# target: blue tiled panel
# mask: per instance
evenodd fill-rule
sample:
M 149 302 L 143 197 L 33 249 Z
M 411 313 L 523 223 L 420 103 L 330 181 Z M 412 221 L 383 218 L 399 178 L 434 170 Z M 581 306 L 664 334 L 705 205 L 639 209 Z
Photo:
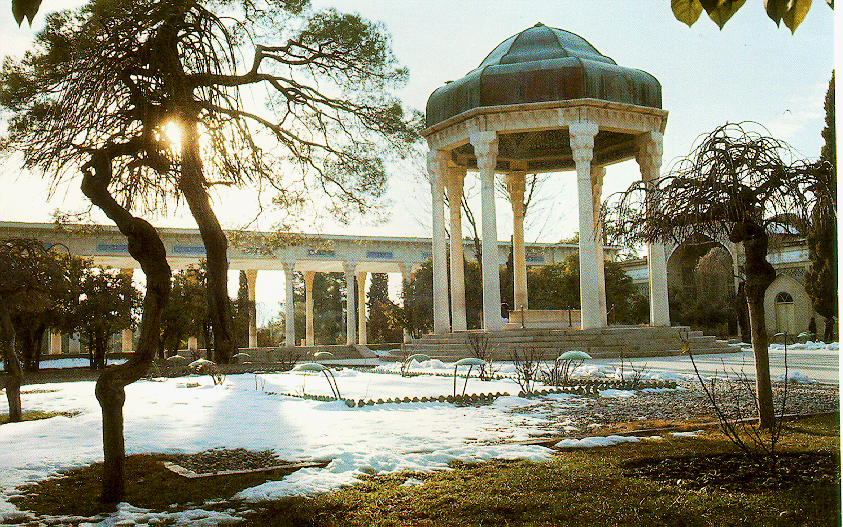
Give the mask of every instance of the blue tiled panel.
M 393 259 L 394 256 L 392 251 L 367 251 L 367 259 Z
M 307 249 L 307 256 L 327 256 L 334 257 L 335 255 L 335 250 L 317 249 Z
M 97 252 L 122 253 L 128 253 L 128 243 L 97 243 Z
M 204 246 L 195 246 L 177 245 L 173 245 L 173 254 L 189 254 L 194 255 L 199 254 L 203 255 L 207 253 Z

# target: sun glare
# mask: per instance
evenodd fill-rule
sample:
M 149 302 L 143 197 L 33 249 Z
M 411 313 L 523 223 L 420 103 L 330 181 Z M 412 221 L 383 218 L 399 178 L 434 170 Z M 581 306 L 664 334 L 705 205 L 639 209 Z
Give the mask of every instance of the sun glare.
M 175 120 L 170 120 L 165 123 L 163 130 L 165 139 L 169 142 L 174 153 L 179 153 L 181 149 L 182 130 L 180 125 Z

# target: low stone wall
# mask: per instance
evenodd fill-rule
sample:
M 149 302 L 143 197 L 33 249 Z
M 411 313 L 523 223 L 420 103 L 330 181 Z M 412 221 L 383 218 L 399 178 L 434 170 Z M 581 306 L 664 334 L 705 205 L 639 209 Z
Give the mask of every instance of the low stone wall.
M 550 329 L 577 328 L 581 326 L 581 312 L 579 309 L 557 310 L 528 310 L 509 311 L 509 323 L 504 328 L 505 330 L 518 329 Z

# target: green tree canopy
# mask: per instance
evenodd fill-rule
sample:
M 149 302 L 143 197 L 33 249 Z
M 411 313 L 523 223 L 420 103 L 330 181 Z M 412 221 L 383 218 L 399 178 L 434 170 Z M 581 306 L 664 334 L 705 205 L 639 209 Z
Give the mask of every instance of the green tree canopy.
M 531 309 L 544 309 L 559 310 L 580 308 L 579 257 L 578 253 L 572 253 L 558 263 L 528 268 L 528 283 L 529 305 Z M 638 324 L 646 321 L 648 314 L 648 303 L 645 297 L 638 292 L 632 280 L 617 262 L 606 260 L 604 266 L 607 307 L 610 311 L 609 318 L 610 323 L 627 324 Z
M 82 341 L 88 350 L 92 369 L 101 369 L 105 367 L 105 361 L 110 340 L 113 334 L 136 327 L 134 315 L 140 308 L 141 295 L 132 284 L 132 276 L 109 268 L 85 267 L 79 281 L 72 289 L 74 296 L 69 310 L 74 320 L 74 324 L 82 337 Z
M 0 386 L 5 387 L 9 408 L 10 421 L 16 422 L 22 419 L 20 388 L 23 378 L 23 373 L 16 349 L 16 330 L 11 316 L 22 313 L 40 313 L 55 307 L 57 303 L 56 296 L 69 286 L 69 281 L 56 255 L 47 250 L 40 241 L 16 238 L 0 241 L 0 356 L 3 360 L 4 373 L 0 377 Z
M 344 344 L 346 330 L 343 307 L 345 296 L 346 285 L 344 273 L 339 272 L 325 273 L 316 272 L 313 280 L 314 318 L 314 337 L 322 344 Z M 305 300 L 305 285 L 303 275 L 299 273 L 294 273 L 294 296 L 296 304 L 295 321 L 296 340 L 305 338 L 306 325 L 304 308 Z M 282 310 L 281 318 L 284 319 L 285 314 Z
M 835 95 L 833 73 L 825 101 L 826 125 L 822 132 L 824 143 L 817 166 L 817 182 L 819 198 L 811 211 L 811 225 L 807 239 L 811 266 L 805 276 L 807 292 L 811 298 L 814 310 L 826 320 L 824 340 L 828 342 L 833 338 L 833 322 L 838 316 L 838 307 L 839 301 L 837 281 L 838 275 L 837 270 L 838 262 L 836 156 Z
M 385 343 L 400 342 L 402 338 L 402 331 L 401 318 L 397 312 L 399 308 L 389 297 L 388 290 L 388 273 L 373 273 L 368 294 L 367 311 L 367 318 L 368 342 L 377 343 Z
M 173 273 L 171 291 L 166 305 L 162 313 L 161 334 L 161 346 L 172 354 L 176 354 L 180 348 L 186 347 L 185 342 L 188 337 L 199 337 L 207 349 L 208 343 L 204 340 L 207 333 L 206 329 L 210 324 L 207 301 L 207 289 L 205 283 L 205 271 L 201 268 L 188 268 Z

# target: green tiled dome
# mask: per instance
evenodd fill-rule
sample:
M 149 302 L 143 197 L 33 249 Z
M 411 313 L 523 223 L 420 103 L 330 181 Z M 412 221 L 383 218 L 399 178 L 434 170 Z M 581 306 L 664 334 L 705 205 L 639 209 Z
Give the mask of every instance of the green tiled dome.
M 477 68 L 462 78 L 437 89 L 428 99 L 425 124 L 428 128 L 471 109 L 481 107 L 570 100 L 588 98 L 655 108 L 661 108 L 661 88 L 657 79 L 643 71 L 619 66 L 612 59 L 601 54 L 583 38 L 570 32 L 538 24 L 509 38 L 496 47 Z

